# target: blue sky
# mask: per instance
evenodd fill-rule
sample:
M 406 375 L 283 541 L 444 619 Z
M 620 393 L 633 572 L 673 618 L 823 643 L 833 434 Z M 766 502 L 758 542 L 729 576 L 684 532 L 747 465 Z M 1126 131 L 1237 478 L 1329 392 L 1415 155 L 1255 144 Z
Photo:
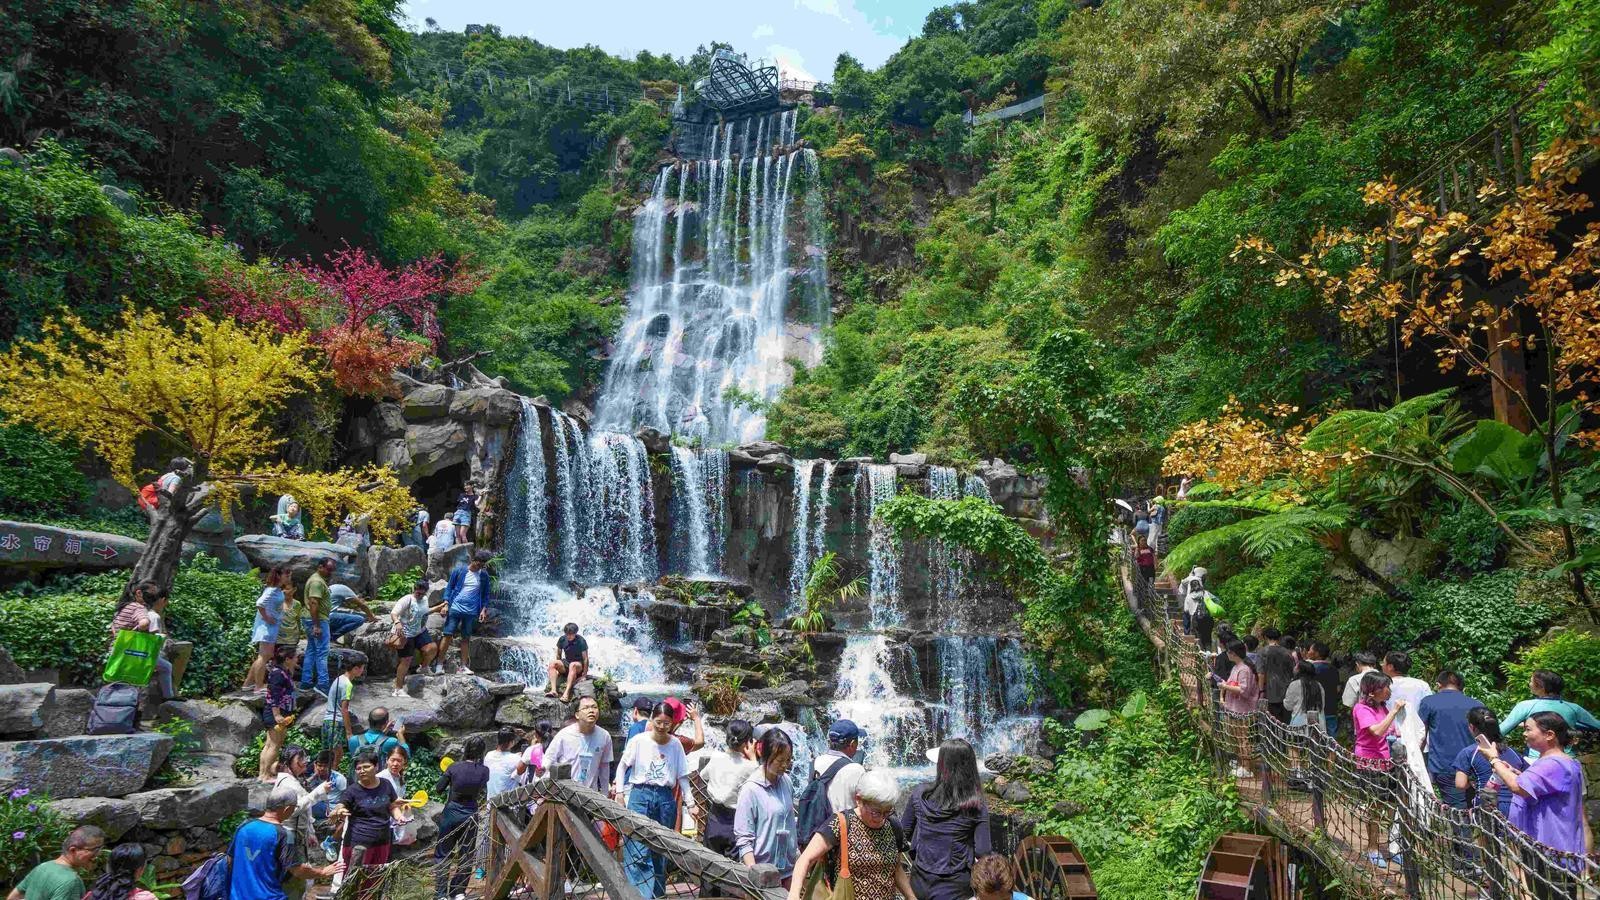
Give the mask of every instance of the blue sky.
M 870 68 L 880 65 L 911 36 L 919 33 L 927 12 L 951 0 L 693 0 L 686 2 L 644 2 L 640 0 L 594 0 L 561 3 L 539 0 L 408 0 L 404 6 L 414 28 L 421 29 L 426 17 L 434 18 L 441 29 L 458 30 L 468 23 L 499 25 L 504 33 L 528 36 L 548 45 L 565 48 L 594 44 L 612 53 L 631 55 L 641 49 L 687 57 L 700 44 L 721 39 L 748 55 L 775 60 L 786 73 L 798 78 L 829 79 L 838 53 L 849 52 Z

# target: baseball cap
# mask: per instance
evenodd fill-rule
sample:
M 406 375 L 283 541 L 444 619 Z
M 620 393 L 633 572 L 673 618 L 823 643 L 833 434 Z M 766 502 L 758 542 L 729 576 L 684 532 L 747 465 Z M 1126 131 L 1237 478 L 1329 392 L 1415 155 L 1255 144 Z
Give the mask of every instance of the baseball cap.
M 845 742 L 862 738 L 866 734 L 850 719 L 838 719 L 831 724 L 828 730 L 828 741 L 833 742 Z
M 636 698 L 632 705 L 633 709 L 640 712 L 648 714 L 652 711 L 654 705 L 650 698 L 641 696 Z

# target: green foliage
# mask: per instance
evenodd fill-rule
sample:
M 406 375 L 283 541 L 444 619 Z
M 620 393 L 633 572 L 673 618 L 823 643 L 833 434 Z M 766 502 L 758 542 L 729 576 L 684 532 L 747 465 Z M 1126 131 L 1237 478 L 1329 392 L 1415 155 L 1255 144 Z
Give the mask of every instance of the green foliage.
M 113 508 L 92 508 L 81 514 L 59 513 L 32 516 L 29 520 L 57 527 L 121 535 L 144 541 L 149 533 L 149 521 L 145 513 L 135 505 Z
M 82 501 L 88 493 L 88 481 L 76 468 L 78 453 L 75 448 L 64 446 L 26 425 L 0 425 L 0 512 L 27 515 L 58 512 Z
M 309 757 L 313 759 L 324 749 L 321 738 L 320 723 L 297 721 L 289 726 L 283 746 L 298 746 L 306 750 Z M 234 774 L 241 778 L 255 778 L 259 773 L 260 756 L 265 743 L 265 732 L 255 735 L 237 758 L 233 767 Z
M 1507 541 L 1505 533 L 1496 524 L 1489 514 L 1474 504 L 1464 503 L 1453 509 L 1446 507 L 1433 519 L 1425 536 L 1442 544 L 1454 569 L 1469 573 L 1483 572 L 1492 569 L 1502 557 Z
M 770 645 L 772 641 L 772 636 L 767 613 L 758 601 L 751 599 L 745 602 L 731 617 L 731 622 L 750 628 L 754 635 L 757 648 Z
M 1588 709 L 1600 708 L 1600 636 L 1573 630 L 1562 630 L 1543 639 L 1523 651 L 1517 659 L 1505 661 L 1504 669 L 1507 680 L 1507 692 L 1511 699 L 1524 699 L 1529 676 L 1536 670 L 1554 671 L 1564 678 L 1564 697 Z
M 152 777 L 156 784 L 171 785 L 190 781 L 197 774 L 201 757 L 204 752 L 204 744 L 201 736 L 195 733 L 193 725 L 188 719 L 173 718 L 156 724 L 154 731 L 173 737 L 173 745 L 161 767 Z
M 110 640 L 109 626 L 126 577 L 115 573 L 91 577 L 62 579 L 37 591 L 0 593 L 0 620 L 5 622 L 5 646 L 24 668 L 57 668 L 66 682 L 97 685 Z M 260 586 L 255 576 L 222 571 L 215 560 L 202 554 L 178 570 L 164 621 L 172 638 L 194 642 L 193 652 L 180 691 L 193 695 L 212 695 L 231 690 L 240 682 L 252 656 L 249 636 Z
M 1253 559 L 1263 560 L 1290 548 L 1312 546 L 1323 535 L 1348 528 L 1350 523 L 1350 510 L 1341 504 L 1329 504 L 1325 506 L 1302 505 L 1266 498 L 1220 501 L 1199 501 L 1189 505 L 1232 510 L 1248 516 L 1235 522 L 1195 534 L 1168 551 L 1163 564 L 1170 572 L 1186 572 L 1192 567 L 1236 550 Z
M 864 582 L 859 578 L 847 583 L 842 582 L 836 555 L 833 551 L 826 551 L 812 563 L 803 591 L 804 608 L 790 623 L 791 628 L 804 634 L 825 632 L 828 628 L 828 613 L 838 603 L 852 601 L 862 593 Z
M 1029 809 L 1043 816 L 1039 831 L 1069 837 L 1084 854 L 1100 891 L 1109 896 L 1155 900 L 1191 891 L 1211 842 L 1221 833 L 1243 826 L 1232 784 L 1215 782 L 1203 758 L 1198 755 L 1177 691 L 1166 684 L 1152 694 L 1136 693 L 1121 703 L 1117 713 L 1099 709 L 1101 724 L 1086 741 L 1073 733 L 1060 734 L 1055 742 L 1064 748 L 1049 774 L 1029 779 Z M 1058 732 L 1061 726 L 1048 721 L 1047 729 Z
M 1510 659 L 1514 648 L 1541 632 L 1559 611 L 1549 603 L 1550 584 L 1514 569 L 1505 569 L 1458 581 L 1424 581 L 1409 585 L 1413 600 L 1407 603 L 1379 602 L 1378 635 L 1391 646 L 1409 651 L 1414 657 L 1414 674 L 1420 677 L 1446 667 L 1463 673 L 1470 692 L 1485 693 L 1492 685 L 1503 661 Z
M 13 885 L 22 879 L 33 866 L 56 856 L 73 826 L 49 807 L 49 796 L 23 785 L 0 795 L 0 884 Z
M 385 580 L 376 593 L 376 599 L 381 601 L 394 602 L 411 593 L 416 582 L 425 578 L 425 570 L 421 567 L 412 567 L 404 571 L 391 574 Z
M 1226 611 L 1226 618 L 1238 628 L 1272 624 L 1289 633 L 1305 633 L 1320 622 L 1336 597 L 1328 570 L 1332 557 L 1318 547 L 1296 547 L 1273 554 L 1263 568 L 1246 570 L 1221 583 L 1215 592 Z
M 1226 506 L 1206 505 L 1202 506 L 1191 503 L 1178 504 L 1169 521 L 1165 539 L 1169 546 L 1177 546 L 1197 534 L 1233 524 L 1244 517 L 1244 513 Z

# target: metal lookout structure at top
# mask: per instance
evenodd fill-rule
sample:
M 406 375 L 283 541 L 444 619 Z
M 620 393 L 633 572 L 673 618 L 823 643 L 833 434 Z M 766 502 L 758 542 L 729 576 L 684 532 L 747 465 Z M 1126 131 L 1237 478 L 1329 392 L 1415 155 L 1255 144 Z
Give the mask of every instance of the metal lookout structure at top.
M 706 77 L 695 82 L 695 90 L 704 103 L 725 116 L 758 111 L 777 107 L 780 102 L 779 90 L 780 86 L 779 72 L 776 66 L 762 66 L 754 69 L 750 68 L 748 58 L 725 48 L 718 48 L 713 55 L 710 70 Z

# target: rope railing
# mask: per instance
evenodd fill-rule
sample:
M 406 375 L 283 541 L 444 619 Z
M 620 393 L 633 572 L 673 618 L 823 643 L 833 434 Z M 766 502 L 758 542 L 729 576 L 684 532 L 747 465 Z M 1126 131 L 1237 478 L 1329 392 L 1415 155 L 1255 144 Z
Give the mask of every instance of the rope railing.
M 1399 757 L 1387 765 L 1359 759 L 1315 725 L 1289 727 L 1263 709 L 1241 716 L 1225 711 L 1210 680 L 1212 661 L 1179 626 L 1175 599 L 1155 587 L 1132 563 L 1132 546 L 1124 541 L 1121 573 L 1126 600 L 1157 649 L 1162 670 L 1178 679 L 1195 727 L 1211 755 L 1218 777 L 1233 779 L 1253 818 L 1309 853 L 1339 874 L 1347 892 L 1364 896 L 1403 896 L 1428 900 L 1545 900 L 1574 897 L 1600 897 L 1600 868 L 1593 857 L 1560 851 L 1537 843 L 1509 823 L 1488 794 L 1464 809 L 1448 805 Z

